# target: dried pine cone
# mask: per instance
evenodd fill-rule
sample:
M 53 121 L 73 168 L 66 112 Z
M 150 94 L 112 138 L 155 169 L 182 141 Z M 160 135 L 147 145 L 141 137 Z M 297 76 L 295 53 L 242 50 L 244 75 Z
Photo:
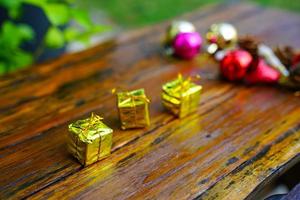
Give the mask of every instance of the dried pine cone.
M 290 71 L 290 75 L 289 78 L 291 82 L 296 88 L 300 88 L 300 54 L 296 54 L 294 50 L 293 52 L 293 56 L 289 70 Z
M 245 37 L 240 37 L 238 41 L 238 43 L 240 47 L 241 48 L 249 52 L 254 58 L 258 58 L 258 47 L 259 43 L 260 43 L 258 39 L 252 36 L 243 36 Z
M 290 69 L 290 78 L 294 83 L 299 85 L 300 87 L 300 63 L 297 63 L 299 64 L 292 66 L 294 67 Z
M 275 48 L 275 50 L 274 51 L 276 55 L 280 60 L 284 66 L 286 66 L 289 70 L 290 68 L 291 67 L 293 63 L 293 59 L 295 55 L 295 52 L 293 48 L 289 46 L 285 46 L 283 47 L 279 47 Z
M 300 63 L 297 63 L 299 64 L 293 66 L 293 67 L 290 68 L 290 75 L 287 77 L 281 79 L 280 84 L 287 86 L 287 87 L 299 90 L 300 88 Z

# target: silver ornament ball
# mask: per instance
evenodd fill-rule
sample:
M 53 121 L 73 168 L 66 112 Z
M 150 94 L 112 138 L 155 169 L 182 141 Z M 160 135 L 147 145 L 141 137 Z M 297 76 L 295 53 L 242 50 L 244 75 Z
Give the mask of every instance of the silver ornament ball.
M 228 23 L 217 23 L 219 24 L 215 24 L 211 25 L 211 26 L 206 34 L 206 38 L 207 42 L 211 44 L 214 43 L 221 49 L 227 48 L 236 45 L 238 38 L 238 34 L 236 28 L 232 25 Z
M 166 32 L 165 39 L 164 41 L 165 45 L 170 45 L 175 38 L 179 33 L 188 33 L 195 32 L 196 30 L 195 26 L 191 23 L 187 21 L 175 21 L 170 25 L 169 25 Z

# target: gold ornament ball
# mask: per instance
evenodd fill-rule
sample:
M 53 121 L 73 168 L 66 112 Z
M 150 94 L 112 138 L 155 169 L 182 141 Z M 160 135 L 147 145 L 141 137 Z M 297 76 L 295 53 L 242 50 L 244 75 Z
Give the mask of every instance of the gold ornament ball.
M 165 45 L 171 45 L 171 44 L 173 40 L 177 35 L 177 34 L 182 33 L 188 33 L 195 32 L 196 30 L 195 26 L 191 23 L 187 21 L 175 21 L 170 25 L 168 27 L 166 33 L 165 39 L 164 41 Z
M 234 46 L 237 42 L 238 36 L 236 28 L 232 25 L 228 23 L 219 23 L 217 24 L 213 24 L 209 29 L 206 35 L 206 39 L 210 44 L 215 43 L 218 47 L 218 48 L 222 49 Z

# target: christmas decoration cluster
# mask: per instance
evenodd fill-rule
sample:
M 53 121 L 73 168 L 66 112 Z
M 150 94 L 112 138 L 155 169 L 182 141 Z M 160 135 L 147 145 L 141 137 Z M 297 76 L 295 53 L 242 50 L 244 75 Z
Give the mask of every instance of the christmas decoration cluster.
M 205 35 L 206 44 L 203 44 L 202 39 L 199 33 L 197 33 L 195 28 L 191 23 L 184 21 L 176 21 L 169 26 L 166 33 L 164 45 L 166 47 L 167 51 L 180 58 L 187 59 L 192 59 L 200 53 L 202 47 L 202 51 L 211 55 L 220 63 L 220 72 L 222 76 L 229 81 L 239 82 L 243 82 L 247 84 L 276 84 L 285 86 L 294 89 L 300 89 L 300 53 L 297 53 L 292 47 L 277 47 L 273 49 L 252 36 L 238 36 L 238 32 L 234 26 L 228 23 L 212 24 Z
M 277 84 L 287 86 L 291 88 L 300 89 L 300 54 L 298 54 L 290 47 L 278 47 L 274 49 L 259 41 L 255 37 L 249 36 L 239 37 L 236 28 L 232 25 L 227 23 L 213 24 L 208 30 L 205 36 L 206 40 L 205 46 L 202 38 L 192 23 L 185 21 L 176 21 L 167 28 L 164 44 L 167 53 L 183 59 L 192 59 L 200 53 L 201 49 L 210 55 L 219 62 L 219 67 L 222 77 L 233 82 L 243 82 L 247 84 Z M 113 130 L 103 123 L 102 118 L 94 114 L 89 118 L 77 121 L 69 125 L 68 146 L 69 151 L 77 158 L 82 165 L 86 166 L 109 156 L 111 151 Z M 166 83 L 162 87 L 162 103 L 166 109 L 176 116 L 180 118 L 184 117 L 197 110 L 199 103 L 202 86 L 193 81 L 191 77 L 185 78 L 179 75 L 177 79 Z M 121 129 L 143 128 L 150 125 L 149 105 L 150 101 L 146 95 L 144 89 L 132 90 L 134 91 L 118 92 L 116 95 L 117 106 L 119 114 Z

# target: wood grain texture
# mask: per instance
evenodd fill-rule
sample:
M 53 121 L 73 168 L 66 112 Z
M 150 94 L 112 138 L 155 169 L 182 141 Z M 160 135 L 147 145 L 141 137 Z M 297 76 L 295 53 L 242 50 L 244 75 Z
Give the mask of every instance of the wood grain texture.
M 300 100 L 289 90 L 268 86 L 247 86 L 229 83 L 218 79 L 218 64 L 203 54 L 192 61 L 182 61 L 164 56 L 160 44 L 167 22 L 161 24 L 120 34 L 114 39 L 83 52 L 63 56 L 55 61 L 36 66 L 21 72 L 0 78 L 0 199 L 16 199 L 23 198 L 40 199 L 44 198 L 61 199 L 127 199 L 233 199 L 254 198 L 257 191 L 273 178 L 279 175 L 299 160 L 300 144 Z M 296 47 L 300 47 L 300 16 L 279 11 L 265 9 L 247 4 L 221 4 L 207 7 L 201 10 L 188 14 L 183 17 L 192 21 L 202 34 L 211 23 L 225 21 L 232 23 L 238 28 L 241 34 L 255 34 L 268 44 L 288 44 Z M 113 150 L 111 157 L 83 169 L 79 163 L 67 153 L 65 139 L 67 124 L 74 120 L 88 116 L 92 111 L 104 117 L 105 123 L 114 129 Z M 202 78 L 203 92 L 200 106 L 197 112 L 183 119 L 176 119 L 162 108 L 160 97 L 162 84 L 176 77 L 179 72 L 185 75 L 200 74 Z M 150 98 L 151 124 L 150 128 L 125 131 L 120 130 L 114 96 L 110 93 L 111 89 L 120 86 L 130 89 L 143 87 Z

